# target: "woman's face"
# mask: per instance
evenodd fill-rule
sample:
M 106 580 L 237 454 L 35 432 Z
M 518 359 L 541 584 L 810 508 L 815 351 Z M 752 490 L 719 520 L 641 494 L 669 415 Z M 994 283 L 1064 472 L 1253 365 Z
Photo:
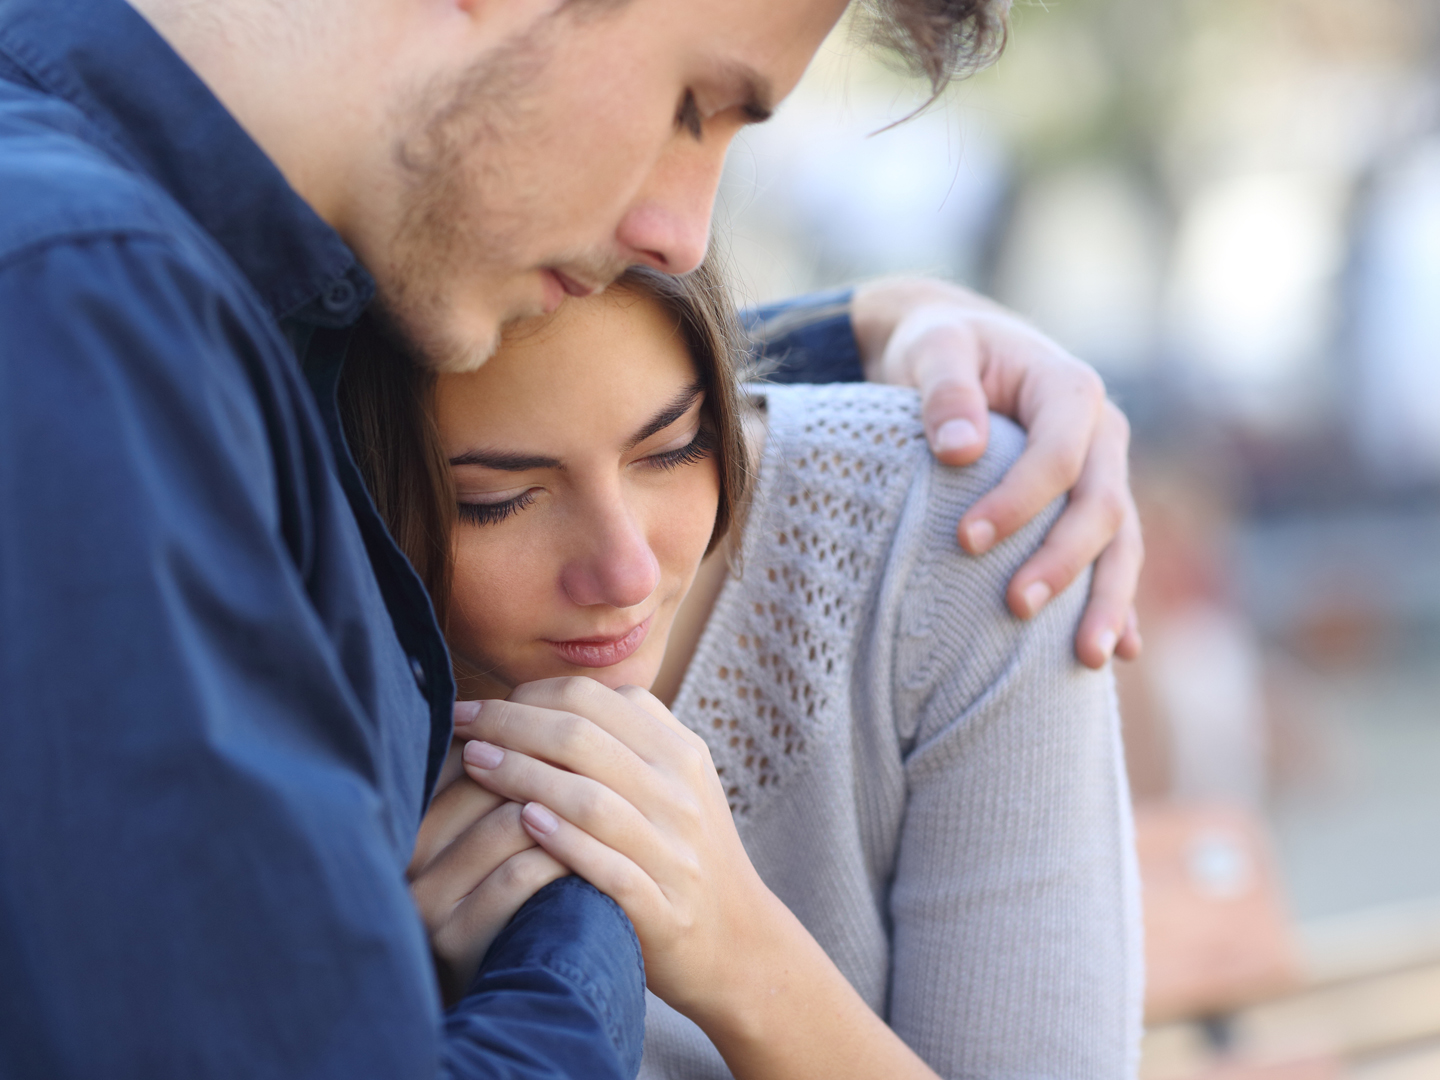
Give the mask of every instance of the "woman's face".
M 659 668 L 675 614 L 709 543 L 718 506 L 719 480 L 697 372 L 672 317 L 654 301 L 614 289 L 595 297 L 571 300 L 541 325 L 511 334 L 494 357 L 475 373 L 440 376 L 437 388 L 437 418 L 443 450 L 452 465 L 459 503 L 450 630 L 451 648 L 467 667 L 485 674 L 462 688 L 468 696 L 503 694 L 520 682 L 561 675 L 587 675 L 613 688 L 628 684 L 650 687 Z

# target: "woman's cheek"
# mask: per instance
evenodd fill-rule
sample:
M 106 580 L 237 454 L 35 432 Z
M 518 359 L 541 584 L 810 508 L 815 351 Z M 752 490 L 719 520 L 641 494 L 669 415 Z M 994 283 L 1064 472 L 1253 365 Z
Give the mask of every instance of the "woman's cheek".
M 682 556 L 689 565 L 688 572 L 692 573 L 704 554 L 713 533 L 719 498 L 719 476 L 717 464 L 713 458 L 693 466 L 682 479 L 681 490 L 676 493 L 676 501 L 685 508 L 684 514 L 679 516 L 677 541 L 683 549 Z
M 504 666 L 522 645 L 538 636 L 540 607 L 537 586 L 542 569 L 537 563 L 537 548 L 518 535 L 526 530 L 512 529 L 500 534 L 505 524 L 474 529 L 495 529 L 498 535 L 462 536 L 458 545 L 452 588 L 451 647 L 469 662 L 484 667 Z

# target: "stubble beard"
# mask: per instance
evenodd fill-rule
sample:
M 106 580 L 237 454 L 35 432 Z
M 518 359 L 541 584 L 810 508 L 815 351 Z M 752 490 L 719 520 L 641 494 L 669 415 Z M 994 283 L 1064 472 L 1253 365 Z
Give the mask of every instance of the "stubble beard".
M 546 199 L 537 178 L 519 175 L 507 151 L 534 140 L 539 125 L 534 92 L 553 53 L 548 22 L 497 49 L 462 72 L 418 93 L 403 113 L 392 157 L 407 187 L 384 265 L 377 266 L 376 314 L 382 326 L 420 365 L 440 374 L 475 370 L 494 353 L 505 325 L 542 313 L 539 302 L 495 310 L 496 297 L 468 294 L 457 282 L 503 282 L 539 265 L 562 265 L 579 271 L 587 281 L 608 283 L 625 271 L 626 264 L 589 251 L 553 254 L 539 264 L 525 254 L 525 240 L 545 218 Z

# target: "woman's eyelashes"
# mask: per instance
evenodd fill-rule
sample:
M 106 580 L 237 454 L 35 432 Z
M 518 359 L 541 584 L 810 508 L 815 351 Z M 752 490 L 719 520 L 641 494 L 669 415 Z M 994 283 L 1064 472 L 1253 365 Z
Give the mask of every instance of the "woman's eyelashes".
M 641 459 L 644 463 L 668 470 L 700 461 L 709 456 L 716 448 L 715 436 L 707 427 L 702 425 L 691 440 L 684 446 L 677 449 L 654 454 Z
M 476 525 L 487 525 L 497 523 L 518 512 L 531 504 L 535 498 L 534 489 L 529 489 L 514 497 L 503 501 L 490 503 L 462 502 L 458 503 L 458 516 L 461 522 Z
M 704 460 L 713 454 L 717 445 L 716 438 L 708 426 L 702 425 L 685 445 L 675 449 L 647 455 L 639 459 L 635 464 L 669 471 Z M 538 489 L 530 488 L 511 498 L 494 502 L 472 502 L 462 501 L 457 504 L 458 516 L 462 523 L 477 525 L 497 524 L 531 505 L 535 500 Z

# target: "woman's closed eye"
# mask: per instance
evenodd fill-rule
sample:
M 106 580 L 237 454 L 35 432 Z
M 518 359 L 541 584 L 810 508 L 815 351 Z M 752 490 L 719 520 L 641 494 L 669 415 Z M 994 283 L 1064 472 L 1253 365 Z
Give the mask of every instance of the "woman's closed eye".
M 457 505 L 458 519 L 466 525 L 495 525 L 530 506 L 543 488 L 531 486 L 492 492 L 466 492 L 462 483 Z M 659 448 L 635 459 L 632 464 L 639 467 L 669 472 L 712 457 L 718 446 L 718 441 L 708 424 L 701 422 L 692 434 L 676 436 Z
M 642 458 L 636 463 L 669 470 L 695 463 L 708 457 L 716 450 L 717 442 L 713 433 L 708 426 L 702 425 L 685 444 L 677 448 L 658 451 Z
M 535 499 L 536 488 L 528 488 L 507 497 L 507 493 L 500 493 L 501 497 L 497 499 L 490 496 L 462 497 L 457 506 L 459 520 L 463 523 L 477 525 L 488 525 L 500 522 L 530 505 Z

